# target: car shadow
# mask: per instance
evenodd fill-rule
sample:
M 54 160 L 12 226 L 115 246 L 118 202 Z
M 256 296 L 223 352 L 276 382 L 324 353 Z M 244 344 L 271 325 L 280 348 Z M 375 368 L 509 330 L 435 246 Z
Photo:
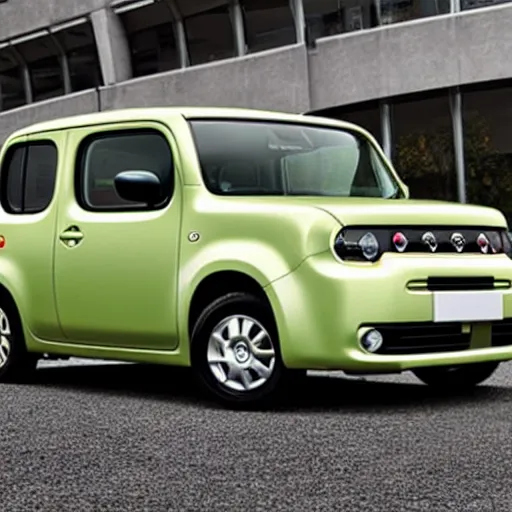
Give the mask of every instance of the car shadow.
M 403 383 L 349 378 L 313 375 L 308 377 L 299 385 L 290 390 L 279 403 L 267 408 L 277 413 L 281 412 L 334 411 L 350 413 L 385 413 L 397 409 L 411 411 L 432 406 L 437 408 L 448 407 L 479 407 L 482 403 L 512 401 L 512 389 L 492 386 L 484 384 L 466 392 L 444 391 L 436 391 L 422 384 Z M 205 398 L 198 388 L 190 370 L 183 368 L 138 364 L 128 364 L 92 365 L 39 368 L 32 385 L 82 392 L 94 392 L 106 395 L 135 396 L 151 399 L 209 408 L 220 408 L 217 403 Z

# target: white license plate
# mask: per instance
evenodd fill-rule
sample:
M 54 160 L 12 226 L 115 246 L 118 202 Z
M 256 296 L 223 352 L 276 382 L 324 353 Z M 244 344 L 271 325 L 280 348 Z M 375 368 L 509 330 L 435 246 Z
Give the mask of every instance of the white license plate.
M 467 292 L 433 292 L 433 298 L 434 322 L 471 322 L 503 320 L 503 293 L 498 291 L 469 291 Z

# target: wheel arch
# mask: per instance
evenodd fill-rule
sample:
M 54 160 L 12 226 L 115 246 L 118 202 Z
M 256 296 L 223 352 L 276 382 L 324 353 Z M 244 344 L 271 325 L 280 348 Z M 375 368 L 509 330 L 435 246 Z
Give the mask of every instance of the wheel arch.
M 23 343 L 26 345 L 25 327 L 22 321 L 22 314 L 17 303 L 13 294 L 9 289 L 4 283 L 0 282 L 0 302 L 7 302 L 12 309 L 12 313 L 16 316 L 16 320 L 19 324 L 20 330 L 23 336 Z
M 188 307 L 187 330 L 189 340 L 191 339 L 192 331 L 195 323 L 206 306 L 218 298 L 229 293 L 236 292 L 244 292 L 253 295 L 264 302 L 268 306 L 269 310 L 272 314 L 274 321 L 276 321 L 271 302 L 263 287 L 258 280 L 251 276 L 247 273 L 239 270 L 218 270 L 203 277 L 195 288 Z

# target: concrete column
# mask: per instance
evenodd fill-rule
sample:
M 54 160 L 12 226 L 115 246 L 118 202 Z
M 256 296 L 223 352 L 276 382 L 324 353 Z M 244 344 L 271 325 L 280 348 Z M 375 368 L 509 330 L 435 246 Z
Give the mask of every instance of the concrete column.
M 458 200 L 462 203 L 466 203 L 467 199 L 466 194 L 466 185 L 465 164 L 464 149 L 463 132 L 462 109 L 462 103 L 461 94 L 457 86 L 450 93 L 450 103 L 452 120 L 454 144 L 455 164 L 457 180 L 457 186 Z
M 133 77 L 131 62 L 130 50 L 128 40 L 120 19 L 117 15 L 108 8 L 105 8 L 91 13 L 91 20 L 96 41 L 103 78 L 105 86 L 128 80 Z
M 380 104 L 380 118 L 381 122 L 382 144 L 383 150 L 387 157 L 391 160 L 392 156 L 392 138 L 391 123 L 390 106 L 387 101 L 382 101 Z
M 306 35 L 305 30 L 306 26 L 305 19 L 304 9 L 302 0 L 290 0 L 290 5 L 294 19 L 296 31 L 296 38 L 298 44 L 304 44 L 306 40 Z
M 246 47 L 244 26 L 242 9 L 239 0 L 235 0 L 231 6 L 231 11 L 232 25 L 234 30 L 235 36 L 235 41 L 237 56 L 242 56 L 246 54 Z

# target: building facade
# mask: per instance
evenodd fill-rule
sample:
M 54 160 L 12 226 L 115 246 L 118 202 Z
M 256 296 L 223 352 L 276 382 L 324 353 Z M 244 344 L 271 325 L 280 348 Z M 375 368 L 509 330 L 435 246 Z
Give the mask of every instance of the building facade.
M 67 115 L 134 106 L 181 105 L 241 106 L 336 117 L 360 124 L 373 132 L 409 186 L 413 197 L 447 199 L 496 206 L 512 218 L 512 145 L 508 131 L 512 124 L 512 0 L 37 0 L 0 0 L 0 145 L 11 131 L 31 123 Z

